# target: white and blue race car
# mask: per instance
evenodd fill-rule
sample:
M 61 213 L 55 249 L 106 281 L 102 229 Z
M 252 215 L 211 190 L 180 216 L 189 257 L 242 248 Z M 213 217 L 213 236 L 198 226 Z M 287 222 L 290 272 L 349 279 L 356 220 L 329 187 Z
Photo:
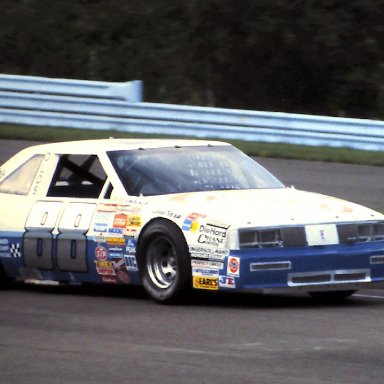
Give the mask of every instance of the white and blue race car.
M 214 141 L 182 140 L 107 139 L 47 144 L 30 147 L 18 153 L 0 167 L 0 285 L 6 285 L 13 281 L 37 283 L 42 282 L 142 285 L 151 297 L 158 302 L 168 303 L 183 299 L 189 290 L 248 290 L 299 289 L 316 296 L 344 298 L 361 288 L 384 287 L 384 215 L 356 204 L 323 195 L 288 188 L 255 161 L 229 144 Z

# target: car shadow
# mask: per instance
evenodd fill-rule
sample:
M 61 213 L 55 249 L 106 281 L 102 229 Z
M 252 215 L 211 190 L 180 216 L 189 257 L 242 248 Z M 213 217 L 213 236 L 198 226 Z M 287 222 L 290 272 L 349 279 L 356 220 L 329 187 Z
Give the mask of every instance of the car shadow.
M 261 309 L 266 308 L 300 308 L 339 307 L 348 307 L 381 306 L 384 304 L 384 300 L 379 301 L 367 296 L 362 297 L 353 295 L 343 300 L 333 301 L 317 300 L 305 293 L 269 293 L 247 292 L 212 292 L 193 290 L 174 305 L 180 306 L 199 307 L 206 307 L 257 308 Z M 24 284 L 15 284 L 8 289 L 38 292 L 42 294 L 68 295 L 116 298 L 133 299 L 153 302 L 142 287 L 138 286 L 108 285 L 46 285 Z

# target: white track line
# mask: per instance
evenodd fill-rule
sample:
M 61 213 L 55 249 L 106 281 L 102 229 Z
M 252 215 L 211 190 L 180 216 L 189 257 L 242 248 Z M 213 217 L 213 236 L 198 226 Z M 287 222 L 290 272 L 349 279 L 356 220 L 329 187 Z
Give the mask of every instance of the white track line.
M 359 294 L 355 294 L 352 296 L 357 297 L 364 298 L 368 298 L 379 299 L 384 300 L 384 296 L 369 295 Z

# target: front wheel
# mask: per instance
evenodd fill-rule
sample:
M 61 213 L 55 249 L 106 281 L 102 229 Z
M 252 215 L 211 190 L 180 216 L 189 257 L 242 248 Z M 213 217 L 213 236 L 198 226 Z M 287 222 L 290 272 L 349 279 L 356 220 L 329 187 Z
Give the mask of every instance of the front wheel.
M 169 221 L 163 220 L 159 220 L 150 224 L 144 231 L 140 238 L 138 250 L 138 263 L 143 285 L 148 294 L 156 301 L 162 303 L 174 303 L 180 301 L 185 293 L 191 288 L 191 269 L 190 258 L 187 244 L 181 230 Z

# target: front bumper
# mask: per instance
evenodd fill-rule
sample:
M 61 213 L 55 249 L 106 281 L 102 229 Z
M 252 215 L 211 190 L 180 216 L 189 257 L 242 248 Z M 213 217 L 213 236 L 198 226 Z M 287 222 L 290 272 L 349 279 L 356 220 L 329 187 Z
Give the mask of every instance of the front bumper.
M 230 260 L 234 257 L 240 262 L 236 278 L 236 289 L 297 289 L 307 291 L 370 288 L 384 287 L 384 241 L 362 243 L 306 247 L 257 249 L 245 249 L 231 252 L 227 259 L 227 267 L 226 274 L 231 274 L 230 267 Z

